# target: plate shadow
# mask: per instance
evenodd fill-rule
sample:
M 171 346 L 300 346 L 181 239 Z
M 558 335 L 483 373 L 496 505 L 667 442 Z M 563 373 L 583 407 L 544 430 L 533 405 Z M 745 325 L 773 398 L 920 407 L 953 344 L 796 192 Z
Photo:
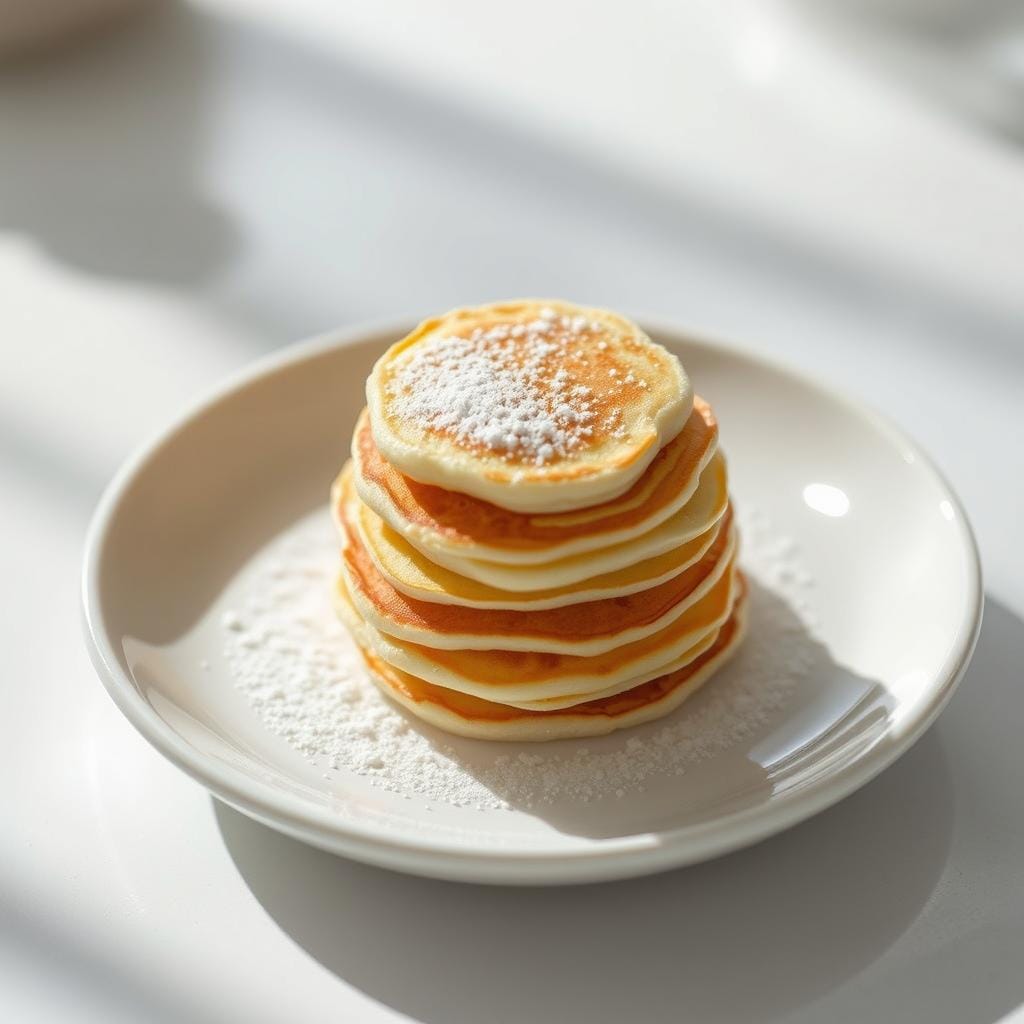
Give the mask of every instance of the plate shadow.
M 331 856 L 289 839 L 213 800 L 215 821 L 243 881 L 282 931 L 336 976 L 390 1007 L 428 1024 L 534 1020 L 613 1022 L 640 1018 L 646 1021 L 764 1022 L 784 1017 L 808 1021 L 902 1020 L 954 1024 L 969 1020 L 992 1024 L 1024 1001 L 1024 867 L 1024 832 L 1013 809 L 1021 804 L 1018 777 L 993 779 L 987 743 L 1002 743 L 1017 730 L 1024 711 L 1024 689 L 1017 685 L 1024 658 L 1024 621 L 990 596 L 976 653 L 959 692 L 936 727 L 878 779 L 819 816 L 757 846 L 705 864 L 635 881 L 555 889 L 505 889 L 410 878 Z M 1006 850 L 1003 864 L 981 856 L 995 840 Z M 883 956 L 898 941 L 899 953 Z
M 815 639 L 786 599 L 749 577 L 749 631 L 738 653 L 709 683 L 666 717 L 603 737 L 536 744 L 491 742 L 453 737 L 396 705 L 394 710 L 435 749 L 437 756 L 453 762 L 502 802 L 542 820 L 561 833 L 597 839 L 664 832 L 763 804 L 779 789 L 794 786 L 825 752 L 869 746 L 884 733 L 892 699 L 885 687 L 836 663 L 825 645 Z M 602 775 L 593 799 L 585 798 L 580 788 L 577 753 L 586 748 L 589 770 Z M 545 759 L 541 767 L 519 763 L 519 758 L 539 753 Z M 684 751 L 668 758 L 664 751 Z M 633 751 L 638 740 L 643 752 Z
M 411 878 L 337 858 L 276 833 L 214 800 L 215 817 L 227 848 L 245 883 L 281 929 L 337 977 L 416 1020 L 440 1024 L 477 1024 L 481 1021 L 621 1022 L 641 1016 L 652 1024 L 690 1018 L 706 1021 L 761 1022 L 817 999 L 879 957 L 917 916 L 945 866 L 953 816 L 947 767 L 940 742 L 931 734 L 882 778 L 819 817 L 757 847 L 709 863 L 653 877 L 596 886 L 532 889 L 506 889 Z

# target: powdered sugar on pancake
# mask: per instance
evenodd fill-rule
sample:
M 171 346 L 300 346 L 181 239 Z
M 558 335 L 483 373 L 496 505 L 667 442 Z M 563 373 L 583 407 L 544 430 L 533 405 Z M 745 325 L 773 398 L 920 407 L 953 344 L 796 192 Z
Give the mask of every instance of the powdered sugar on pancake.
M 554 311 L 546 308 L 530 323 L 500 323 L 486 329 L 476 328 L 468 336 L 442 335 L 419 345 L 397 364 L 387 387 L 391 414 L 426 428 L 446 434 L 461 445 L 498 455 L 509 461 L 531 462 L 539 466 L 569 455 L 587 444 L 594 431 L 593 391 L 573 374 L 572 365 L 586 360 L 586 347 L 597 341 L 601 327 L 583 317 L 557 317 Z

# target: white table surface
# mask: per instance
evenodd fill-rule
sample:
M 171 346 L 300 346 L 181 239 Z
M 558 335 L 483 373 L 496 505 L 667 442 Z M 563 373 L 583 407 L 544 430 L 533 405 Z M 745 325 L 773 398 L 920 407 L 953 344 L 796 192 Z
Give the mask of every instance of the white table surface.
M 899 20 L 851 15 L 852 3 L 571 4 L 218 2 L 160 12 L 56 56 L 0 69 L 0 507 L 4 664 L 0 721 L 0 1019 L 11 1020 L 562 1022 L 665 1021 L 996 1022 L 1024 1004 L 1024 548 L 1017 529 L 1024 506 L 1024 36 L 1009 34 L 1005 5 L 981 4 L 966 24 L 948 0 L 941 24 L 921 24 L 919 4 L 904 0 Z M 710 864 L 640 881 L 577 889 L 514 891 L 421 881 L 346 862 L 303 847 L 223 807 L 153 752 L 119 715 L 91 671 L 79 633 L 78 576 L 85 525 L 103 485 L 129 450 L 226 373 L 278 346 L 335 325 L 519 294 L 552 294 L 668 317 L 794 364 L 884 410 L 931 451 L 963 498 L 978 533 L 988 585 L 985 623 L 972 667 L 941 721 L 898 765 L 838 807 L 773 840 Z

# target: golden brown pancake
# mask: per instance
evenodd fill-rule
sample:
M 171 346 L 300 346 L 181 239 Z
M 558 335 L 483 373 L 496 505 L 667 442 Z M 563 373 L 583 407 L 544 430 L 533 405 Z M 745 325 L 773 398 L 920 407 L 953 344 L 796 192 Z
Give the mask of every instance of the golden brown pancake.
M 727 470 L 723 453 L 718 450 L 701 476 L 697 489 L 689 501 L 665 521 L 643 534 L 609 546 L 566 556 L 544 563 L 513 564 L 461 557 L 438 551 L 427 554 L 433 561 L 459 574 L 492 586 L 512 591 L 532 590 L 576 584 L 676 549 L 703 534 L 724 515 L 728 502 Z
M 695 493 L 678 511 L 646 533 L 600 549 L 565 556 L 546 563 L 516 564 L 455 556 L 447 552 L 421 552 L 425 559 L 458 575 L 496 589 L 515 593 L 568 588 L 677 550 L 708 532 L 724 513 L 728 505 L 727 472 L 723 454 L 718 450 L 702 474 Z M 388 575 L 388 563 L 405 558 L 373 522 L 375 514 L 363 504 L 355 519 L 364 534 L 373 538 L 366 545 Z M 350 472 L 347 464 L 335 488 L 336 505 L 348 491 L 346 482 Z M 401 567 L 397 566 L 394 575 L 398 575 Z M 587 582 L 580 590 L 589 589 Z
M 735 542 L 731 530 L 731 512 L 727 512 L 710 547 L 695 564 L 662 584 L 628 596 L 598 600 L 544 610 L 507 610 L 468 608 L 413 599 L 395 589 L 376 567 L 348 514 L 342 513 L 348 541 L 343 553 L 350 593 L 361 615 L 381 631 L 404 640 L 432 647 L 486 650 L 497 648 L 594 656 L 659 631 L 684 612 L 704 591 L 701 584 L 713 582 L 716 568 L 730 555 Z
M 510 707 L 437 686 L 392 667 L 368 648 L 361 648 L 370 673 L 383 692 L 424 721 L 457 735 L 503 741 L 537 741 L 597 736 L 662 717 L 693 695 L 736 651 L 745 629 L 747 597 L 746 580 L 738 573 L 738 595 L 730 617 L 716 633 L 712 642 L 688 664 L 620 693 L 587 701 L 568 708 L 539 711 Z
M 683 428 L 692 407 L 692 388 L 678 360 L 627 319 L 612 313 L 556 301 L 522 300 L 456 310 L 423 323 L 382 355 L 367 381 L 367 401 L 374 438 L 383 457 L 406 476 L 522 512 L 553 512 L 590 506 L 620 496 L 641 476 L 659 450 Z
M 681 508 L 694 493 L 702 471 L 716 451 L 718 429 L 708 404 L 698 397 L 683 430 L 656 455 L 647 470 L 626 493 L 617 498 L 583 510 L 544 515 L 513 512 L 472 496 L 413 481 L 384 460 L 375 444 L 368 414 L 364 411 L 356 427 L 352 447 L 356 485 L 362 499 L 394 529 L 426 553 L 445 552 L 457 556 L 519 564 L 538 563 L 621 542 L 649 531 Z
M 389 527 L 371 510 L 356 499 L 351 516 L 364 546 L 377 568 L 393 587 L 410 597 L 431 602 L 480 608 L 541 609 L 629 595 L 661 584 L 683 571 L 704 555 L 720 529 L 721 520 L 716 521 L 704 533 L 664 553 L 567 586 L 528 591 L 510 591 L 491 586 L 458 574 L 433 562 Z M 340 524 L 340 510 L 345 505 L 341 495 L 343 478 L 339 478 L 334 503 L 335 515 Z
M 648 637 L 593 656 L 502 650 L 447 650 L 411 643 L 381 632 L 360 617 L 360 642 L 374 649 L 378 656 L 392 665 L 435 684 L 506 704 L 519 704 L 549 699 L 578 700 L 580 694 L 606 692 L 615 687 L 625 689 L 680 666 L 676 662 L 702 637 L 721 626 L 730 613 L 735 594 L 735 561 L 731 560 L 703 596 L 666 627 Z M 337 593 L 347 595 L 347 582 L 343 573 L 338 577 Z

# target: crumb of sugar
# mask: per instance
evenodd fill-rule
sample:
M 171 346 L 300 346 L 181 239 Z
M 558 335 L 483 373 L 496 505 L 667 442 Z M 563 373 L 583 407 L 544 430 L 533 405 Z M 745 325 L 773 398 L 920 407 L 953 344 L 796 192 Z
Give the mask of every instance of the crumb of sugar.
M 350 772 L 383 790 L 406 797 L 483 810 L 538 806 L 555 802 L 620 800 L 664 779 L 680 775 L 758 733 L 785 707 L 798 681 L 814 663 L 813 624 L 805 597 L 813 583 L 792 540 L 777 535 L 756 511 L 740 512 L 745 569 L 766 589 L 752 593 L 747 636 L 736 659 L 737 669 L 711 681 L 700 693 L 664 719 L 585 743 L 514 744 L 459 740 L 421 723 L 385 698 L 369 680 L 359 652 L 334 614 L 329 597 L 337 560 L 336 539 L 328 521 L 312 518 L 276 544 L 273 557 L 246 580 L 240 608 L 221 617 L 224 651 L 234 682 L 268 728 L 331 778 Z
M 242 632 L 245 627 L 244 623 L 240 615 L 236 612 L 232 610 L 227 610 L 222 614 L 221 623 L 223 628 L 236 632 Z
M 458 442 L 482 448 L 501 457 L 532 462 L 539 466 L 582 449 L 592 435 L 593 403 L 588 391 L 581 391 L 563 364 L 573 355 L 582 360 L 583 349 L 576 347 L 582 337 L 601 329 L 581 316 L 558 318 L 554 310 L 543 308 L 535 320 L 527 324 L 501 324 L 473 330 L 468 337 L 447 334 L 422 343 L 397 362 L 385 390 L 393 412 L 402 419 L 447 433 Z M 607 349 L 607 342 L 600 340 L 597 347 Z

